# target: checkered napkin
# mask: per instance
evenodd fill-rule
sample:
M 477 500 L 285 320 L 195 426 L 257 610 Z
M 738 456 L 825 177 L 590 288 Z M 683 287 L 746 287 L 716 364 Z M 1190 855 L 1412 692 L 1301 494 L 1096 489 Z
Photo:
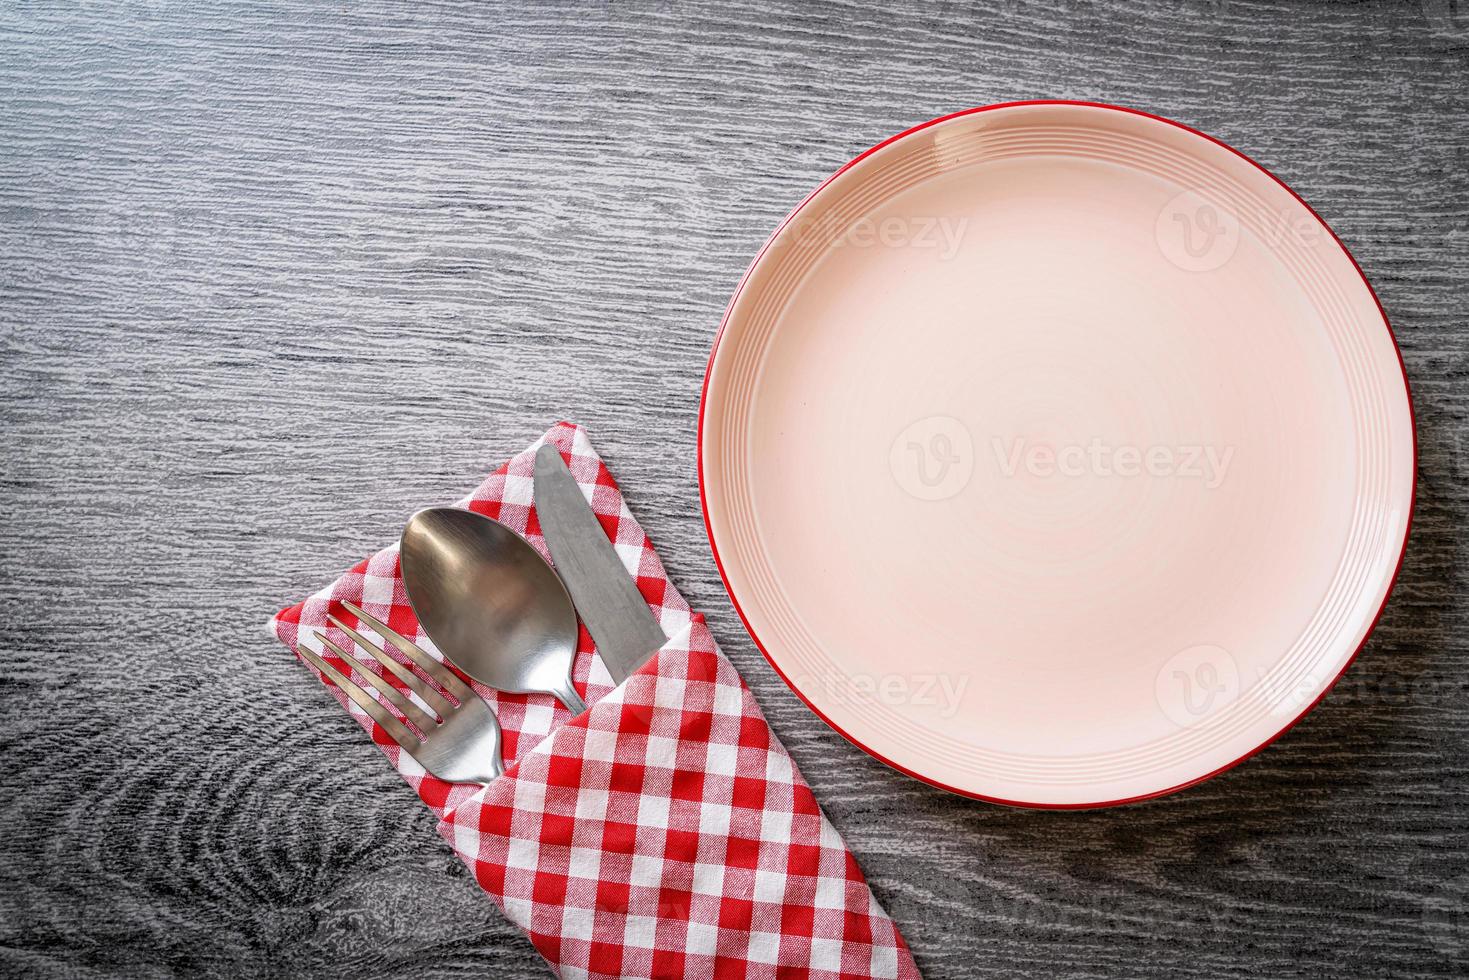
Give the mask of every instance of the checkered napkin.
M 918 978 L 917 968 L 894 924 L 874 898 L 852 854 L 827 819 L 738 674 L 717 647 L 704 621 L 676 591 L 606 468 L 581 428 L 562 422 L 492 475 L 460 505 L 494 518 L 518 531 L 549 560 L 532 499 L 534 452 L 544 441 L 557 445 L 669 640 L 646 665 L 615 689 L 583 627 L 572 677 L 591 708 L 575 718 L 550 696 L 504 694 L 473 684 L 501 719 L 507 772 L 489 786 L 449 784 L 432 777 L 333 685 L 330 689 L 440 819 L 439 831 L 561 977 L 725 977 Z M 342 669 L 344 665 L 310 634 L 319 629 L 350 650 L 349 638 L 325 624 L 328 612 L 352 622 L 341 600 L 353 601 L 441 660 L 441 655 L 418 626 L 401 583 L 396 546 L 362 561 L 325 589 L 271 619 L 272 630 L 294 651 L 301 643 Z

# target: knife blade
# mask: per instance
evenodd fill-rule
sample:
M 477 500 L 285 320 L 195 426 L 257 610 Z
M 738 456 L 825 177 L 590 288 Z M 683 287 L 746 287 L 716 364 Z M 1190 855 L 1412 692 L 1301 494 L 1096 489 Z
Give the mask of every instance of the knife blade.
M 667 639 L 557 449 L 549 443 L 537 450 L 533 483 L 534 503 L 552 560 L 614 683 L 621 684 L 665 643 Z

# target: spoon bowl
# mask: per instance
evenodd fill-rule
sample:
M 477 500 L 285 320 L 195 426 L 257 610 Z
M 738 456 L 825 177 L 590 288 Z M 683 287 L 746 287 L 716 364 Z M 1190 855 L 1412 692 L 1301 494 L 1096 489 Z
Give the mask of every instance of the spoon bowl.
M 554 570 L 529 543 L 499 521 L 466 510 L 443 507 L 419 511 L 409 521 L 401 537 L 400 556 L 404 585 L 417 618 L 444 656 L 469 676 L 491 688 L 507 692 L 552 694 L 576 715 L 586 710 L 569 677 L 578 641 L 577 617 L 572 601 Z

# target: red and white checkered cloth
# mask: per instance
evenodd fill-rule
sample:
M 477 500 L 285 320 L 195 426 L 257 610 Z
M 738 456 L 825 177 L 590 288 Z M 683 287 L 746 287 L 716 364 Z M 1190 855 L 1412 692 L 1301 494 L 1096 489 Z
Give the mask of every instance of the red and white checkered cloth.
M 532 499 L 534 452 L 545 441 L 557 445 L 669 639 L 650 662 L 615 690 L 584 627 L 572 675 L 590 710 L 575 718 L 550 696 L 505 694 L 473 685 L 498 714 L 503 731 L 507 773 L 488 786 L 449 784 L 432 777 L 334 686 L 330 688 L 440 819 L 439 830 L 498 903 L 562 977 L 725 977 L 918 978 L 917 968 L 897 928 L 874 898 L 858 866 L 705 624 L 676 591 L 606 468 L 581 428 L 562 422 L 492 475 L 461 505 L 512 526 L 549 560 Z M 396 546 L 362 561 L 325 589 L 272 618 L 271 628 L 293 651 L 299 643 L 344 667 L 310 635 L 318 629 L 349 650 L 349 638 L 325 624 L 328 612 L 352 622 L 340 600 L 353 601 L 442 660 L 418 625 L 401 582 Z

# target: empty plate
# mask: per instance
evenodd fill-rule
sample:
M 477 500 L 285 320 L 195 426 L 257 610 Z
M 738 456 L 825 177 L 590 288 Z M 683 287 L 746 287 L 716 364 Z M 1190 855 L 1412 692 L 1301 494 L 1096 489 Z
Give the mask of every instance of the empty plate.
M 874 147 L 836 173 L 789 216 L 758 255 L 732 299 L 709 363 L 700 422 L 700 477 L 705 514 L 718 565 L 751 634 L 790 686 L 840 733 L 890 765 L 954 792 L 1026 806 L 1079 807 L 1125 802 L 1175 790 L 1226 769 L 1267 744 L 1311 708 L 1356 655 L 1384 605 L 1403 552 L 1413 498 L 1416 446 L 1407 383 L 1389 326 L 1364 276 L 1327 226 L 1286 186 L 1241 154 L 1193 130 L 1143 113 L 1093 104 L 1020 102 L 939 118 Z

